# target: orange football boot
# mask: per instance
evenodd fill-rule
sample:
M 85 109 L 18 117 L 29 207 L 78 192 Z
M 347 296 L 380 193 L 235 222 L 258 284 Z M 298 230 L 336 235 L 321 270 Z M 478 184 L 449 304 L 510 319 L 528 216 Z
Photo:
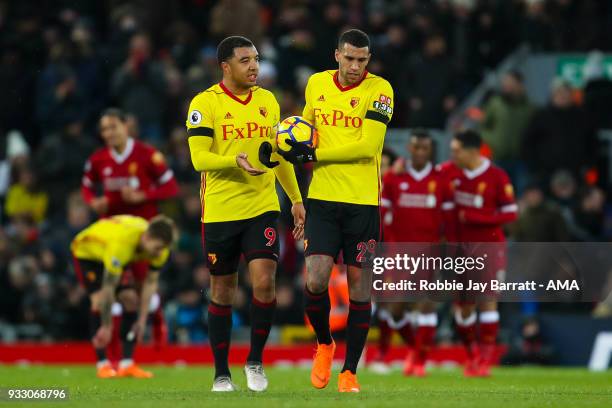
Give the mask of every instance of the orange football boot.
M 345 370 L 345 371 L 339 374 L 338 381 L 338 392 L 360 392 L 360 386 L 357 380 L 357 376 L 349 370 Z
M 331 374 L 331 368 L 336 347 L 334 340 L 330 345 L 318 344 L 313 363 L 311 374 L 311 382 L 314 387 L 320 389 L 326 387 L 330 380 Z
M 107 378 L 112 378 L 117 376 L 117 372 L 115 371 L 110 363 L 107 363 L 97 368 L 97 377 L 100 378 L 106 379 Z
M 153 373 L 142 369 L 133 363 L 126 367 L 119 369 L 117 373 L 117 377 L 124 377 L 145 378 L 153 378 Z

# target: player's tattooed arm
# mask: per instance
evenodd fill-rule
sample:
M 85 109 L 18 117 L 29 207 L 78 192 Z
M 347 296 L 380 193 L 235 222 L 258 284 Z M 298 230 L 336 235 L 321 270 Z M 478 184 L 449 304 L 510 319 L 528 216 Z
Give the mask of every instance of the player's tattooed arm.
M 100 310 L 100 316 L 102 325 L 105 326 L 110 327 L 112 323 L 112 315 L 111 311 L 115 298 L 115 291 L 120 279 L 120 274 L 113 274 L 106 271 L 104 273 L 103 283 L 101 291 Z
M 136 338 L 138 342 L 141 342 L 146 328 L 146 324 L 151 298 L 157 291 L 160 271 L 155 270 L 150 270 L 142 288 L 141 300 L 139 309 L 138 318 L 131 331 Z

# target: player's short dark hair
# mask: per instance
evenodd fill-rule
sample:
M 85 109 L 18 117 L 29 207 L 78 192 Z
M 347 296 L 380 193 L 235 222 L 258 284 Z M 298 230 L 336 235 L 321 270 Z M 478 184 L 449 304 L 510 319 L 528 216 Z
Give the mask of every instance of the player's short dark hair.
M 454 139 L 458 140 L 464 148 L 480 149 L 482 145 L 482 139 L 480 135 L 477 131 L 470 129 L 464 130 L 458 132 L 454 135 Z
M 147 230 L 148 233 L 151 237 L 159 239 L 167 246 L 171 246 L 175 242 L 177 238 L 177 231 L 176 226 L 173 220 L 168 217 L 164 215 L 158 215 L 150 220 Z
M 416 128 L 411 130 L 410 137 L 414 137 L 418 139 L 425 140 L 432 140 L 431 134 L 430 133 L 427 129 L 423 128 Z
M 398 158 L 398 155 L 392 149 L 385 147 L 382 149 L 381 156 L 385 156 L 389 157 L 389 160 L 392 165 Z
M 113 107 L 105 109 L 102 113 L 101 112 L 100 119 L 107 116 L 119 118 L 118 119 L 123 122 L 126 122 L 127 118 L 127 114 L 122 110 L 118 108 L 114 107 Z
M 234 54 L 234 49 L 244 47 L 253 47 L 254 45 L 252 41 L 245 37 L 241 36 L 231 36 L 226 38 L 220 42 L 217 48 L 217 59 L 219 64 L 226 61 L 231 58 Z
M 338 43 L 338 50 L 342 49 L 343 45 L 347 43 L 357 48 L 361 48 L 366 47 L 370 48 L 370 40 L 368 35 L 364 32 L 358 29 L 351 29 L 342 33 L 339 38 Z

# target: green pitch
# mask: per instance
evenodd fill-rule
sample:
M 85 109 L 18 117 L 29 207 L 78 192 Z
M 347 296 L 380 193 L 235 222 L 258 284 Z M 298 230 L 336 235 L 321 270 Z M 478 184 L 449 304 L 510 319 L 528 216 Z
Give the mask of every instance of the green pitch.
M 100 380 L 95 377 L 93 366 L 0 366 L 0 388 L 13 387 L 68 387 L 70 395 L 70 402 L 43 402 L 22 404 L 11 402 L 0 402 L 2 406 L 79 407 L 200 407 L 266 407 L 339 407 L 348 400 L 355 407 L 497 407 L 612 407 L 612 371 L 601 373 L 590 373 L 582 369 L 536 368 L 495 368 L 493 377 L 488 379 L 464 379 L 459 370 L 433 370 L 427 379 L 403 378 L 398 371 L 384 377 L 361 370 L 359 377 L 363 393 L 349 395 L 336 393 L 336 374 L 326 390 L 314 390 L 309 383 L 309 373 L 306 369 L 278 368 L 267 370 L 271 386 L 266 393 L 256 394 L 247 391 L 243 374 L 238 366 L 233 368 L 233 378 L 242 391 L 223 395 L 211 394 L 212 369 L 205 367 L 150 367 L 157 376 L 151 380 L 119 379 Z

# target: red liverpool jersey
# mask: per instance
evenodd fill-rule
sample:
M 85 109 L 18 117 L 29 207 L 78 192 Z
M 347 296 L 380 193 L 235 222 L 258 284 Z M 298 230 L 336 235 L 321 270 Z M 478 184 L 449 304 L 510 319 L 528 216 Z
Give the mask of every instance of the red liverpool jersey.
M 103 216 L 108 216 L 120 214 L 130 214 L 149 219 L 158 214 L 157 201 L 167 199 L 177 195 L 178 187 L 172 171 L 168 167 L 162 154 L 150 145 L 130 138 L 123 153 L 120 154 L 108 146 L 97 150 L 86 163 L 81 189 L 84 200 L 89 204 L 96 195 L 96 187 L 101 184 L 104 196 L 108 199 L 109 205 L 108 212 Z M 127 186 L 146 193 L 146 200 L 139 204 L 129 204 L 123 201 L 121 194 L 121 189 Z
M 517 216 L 517 206 L 515 202 L 512 184 L 504 170 L 494 165 L 487 159 L 483 157 L 483 162 L 477 169 L 469 170 L 464 169 L 459 177 L 454 182 L 454 193 L 455 211 L 458 219 L 457 226 L 459 242 L 502 242 L 506 240 L 501 227 L 506 223 L 514 221 Z
M 439 174 L 440 182 L 442 189 L 441 193 L 442 197 L 441 209 L 443 224 L 443 232 L 447 241 L 452 242 L 458 242 L 458 225 L 457 215 L 455 210 L 454 193 L 456 183 L 462 174 L 462 170 L 451 161 L 447 161 L 438 165 L 437 168 Z
M 390 172 L 385 175 L 383 182 L 382 200 L 383 212 L 390 212 L 391 216 L 385 215 L 384 219 L 391 218 L 388 228 L 391 236 L 389 241 L 402 242 L 439 242 L 441 237 L 441 220 L 440 207 L 442 196 L 442 189 L 438 172 L 429 162 L 423 170 L 417 171 L 408 165 L 405 172 L 397 174 Z

